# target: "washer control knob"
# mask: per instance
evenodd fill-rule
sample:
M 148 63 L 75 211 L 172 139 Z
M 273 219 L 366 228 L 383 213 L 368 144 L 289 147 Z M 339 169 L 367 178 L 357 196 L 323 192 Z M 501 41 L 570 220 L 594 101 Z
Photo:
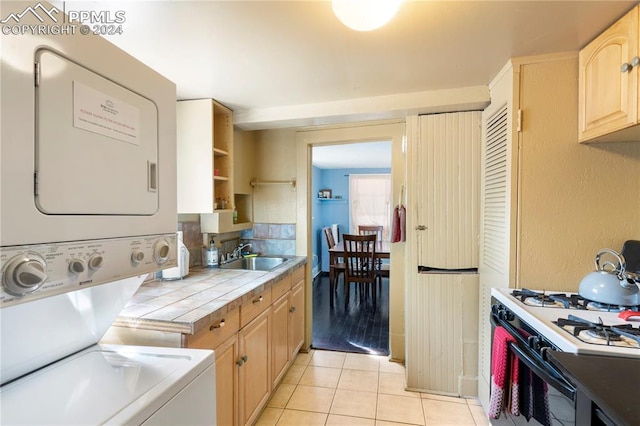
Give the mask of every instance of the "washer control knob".
M 2 281 L 4 289 L 7 293 L 16 296 L 24 296 L 37 290 L 43 285 L 47 278 L 45 260 L 37 253 L 30 252 L 23 255 L 17 256 L 10 260 L 7 264 L 3 272 Z
M 69 271 L 74 274 L 82 273 L 86 270 L 84 261 L 80 259 L 71 259 L 69 263 Z
M 104 257 L 100 254 L 94 254 L 94 255 L 90 257 L 88 264 L 90 269 L 94 270 L 98 270 L 99 269 L 103 266 L 104 262 Z
M 165 239 L 161 239 L 156 242 L 153 247 L 153 251 L 154 259 L 157 264 L 163 264 L 167 262 L 170 256 L 171 252 L 171 247 L 169 243 Z
M 137 264 L 143 261 L 145 256 L 143 251 L 138 250 L 134 250 L 131 255 L 131 259 L 133 263 Z

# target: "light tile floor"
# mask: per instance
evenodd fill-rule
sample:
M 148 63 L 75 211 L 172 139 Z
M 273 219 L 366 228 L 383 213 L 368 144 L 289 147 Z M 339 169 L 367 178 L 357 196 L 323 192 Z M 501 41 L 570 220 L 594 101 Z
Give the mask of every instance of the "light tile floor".
M 300 353 L 281 383 L 272 396 L 256 425 L 263 426 L 283 425 L 308 426 L 314 425 L 377 426 L 424 425 L 490 425 L 489 421 L 477 399 L 468 399 L 405 391 L 405 367 L 399 363 L 388 362 L 388 357 L 337 352 L 313 350 L 308 353 Z

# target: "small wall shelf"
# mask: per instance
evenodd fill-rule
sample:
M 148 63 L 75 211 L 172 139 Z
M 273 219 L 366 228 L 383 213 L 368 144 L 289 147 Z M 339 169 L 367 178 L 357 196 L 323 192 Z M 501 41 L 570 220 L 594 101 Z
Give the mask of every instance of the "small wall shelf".
M 335 202 L 348 201 L 348 199 L 344 198 L 323 198 L 317 197 L 316 200 L 320 202 Z

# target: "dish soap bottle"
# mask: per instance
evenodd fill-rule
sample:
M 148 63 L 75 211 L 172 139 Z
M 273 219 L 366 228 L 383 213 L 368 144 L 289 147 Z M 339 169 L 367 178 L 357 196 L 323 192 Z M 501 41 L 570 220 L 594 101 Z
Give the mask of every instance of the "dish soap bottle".
M 236 207 L 234 205 L 233 216 L 233 222 L 235 225 L 238 221 L 238 212 Z
M 214 240 L 215 239 L 211 238 L 208 249 L 207 250 L 207 267 L 213 268 L 217 268 L 218 266 L 218 250 L 215 246 Z

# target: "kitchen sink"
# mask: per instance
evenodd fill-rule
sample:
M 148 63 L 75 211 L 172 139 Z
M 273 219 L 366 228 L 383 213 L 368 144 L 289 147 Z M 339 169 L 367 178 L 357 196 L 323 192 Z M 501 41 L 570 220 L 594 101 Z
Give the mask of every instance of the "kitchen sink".
M 237 259 L 231 261 L 220 265 L 220 269 L 241 269 L 246 270 L 269 271 L 277 267 L 290 260 L 289 258 L 272 256 L 259 256 L 257 257 L 249 257 Z

